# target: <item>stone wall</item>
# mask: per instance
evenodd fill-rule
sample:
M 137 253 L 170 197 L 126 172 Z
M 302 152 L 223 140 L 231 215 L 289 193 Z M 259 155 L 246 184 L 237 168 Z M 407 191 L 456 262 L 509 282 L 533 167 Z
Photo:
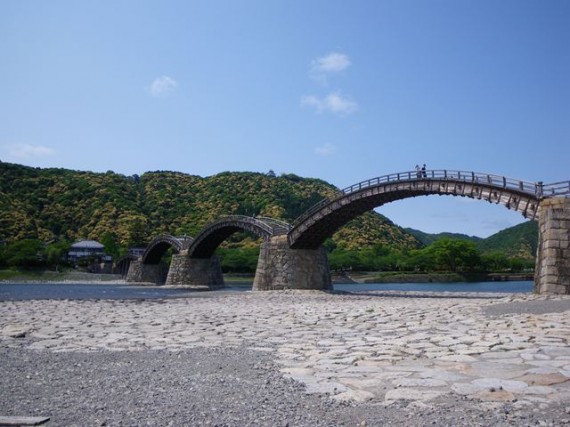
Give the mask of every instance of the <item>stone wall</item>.
M 187 253 L 173 254 L 166 282 L 167 286 L 187 287 L 193 289 L 211 290 L 225 287 L 221 266 L 218 256 L 204 259 L 194 258 L 189 258 Z
M 549 199 L 543 199 L 540 203 L 538 211 L 539 219 L 539 238 L 535 274 L 535 281 L 534 292 L 542 294 L 570 294 L 570 198 L 553 198 Z
M 129 282 L 141 282 L 142 276 L 142 262 L 139 260 L 134 260 L 130 262 L 128 271 L 126 277 L 126 281 Z
M 140 260 L 136 260 L 130 262 L 129 268 L 126 279 L 127 282 L 146 283 L 160 284 L 163 283 L 163 277 L 161 267 L 159 264 L 143 264 Z
M 287 235 L 273 237 L 270 241 L 262 243 L 253 286 L 253 290 L 311 289 L 320 290 L 328 290 L 332 289 L 331 279 L 326 252 L 322 247 L 316 250 L 302 249 L 290 249 L 287 239 Z

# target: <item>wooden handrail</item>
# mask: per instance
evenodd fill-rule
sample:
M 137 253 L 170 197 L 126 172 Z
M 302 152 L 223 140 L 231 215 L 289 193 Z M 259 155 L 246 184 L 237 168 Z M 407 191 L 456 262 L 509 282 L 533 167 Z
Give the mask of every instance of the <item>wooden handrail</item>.
M 566 181 L 550 184 L 544 184 L 540 182 L 535 183 L 513 179 L 504 176 L 470 171 L 448 170 L 431 170 L 427 171 L 409 171 L 390 174 L 381 176 L 357 183 L 338 191 L 335 196 L 330 197 L 323 199 L 309 209 L 291 223 L 294 228 L 313 214 L 328 204 L 346 195 L 385 183 L 411 182 L 412 181 L 421 182 L 432 179 L 439 180 L 458 181 L 492 186 L 501 189 L 510 190 L 537 198 L 550 197 L 570 197 L 570 181 Z

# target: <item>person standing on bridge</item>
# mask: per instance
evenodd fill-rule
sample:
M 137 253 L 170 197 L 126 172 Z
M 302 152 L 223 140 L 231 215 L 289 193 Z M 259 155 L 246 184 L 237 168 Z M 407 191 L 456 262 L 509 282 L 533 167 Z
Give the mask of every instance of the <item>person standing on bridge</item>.
M 426 168 L 426 164 L 424 163 L 422 168 L 421 171 L 422 177 L 425 178 L 427 177 Z
M 415 166 L 417 178 L 421 178 L 422 174 L 420 168 L 418 164 L 415 165 L 417 166 Z

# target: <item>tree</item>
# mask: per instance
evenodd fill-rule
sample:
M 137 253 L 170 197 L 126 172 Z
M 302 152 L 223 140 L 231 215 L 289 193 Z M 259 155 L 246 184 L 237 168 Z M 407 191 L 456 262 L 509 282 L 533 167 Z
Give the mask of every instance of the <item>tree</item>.
M 412 271 L 427 272 L 425 271 L 435 270 L 438 263 L 435 253 L 427 249 L 429 248 L 410 250 L 406 257 L 402 259 L 402 266 L 404 270 Z
M 7 265 L 7 251 L 6 246 L 2 245 L 0 245 L 0 267 L 3 267 Z
M 509 270 L 510 266 L 509 260 L 505 253 L 495 251 L 493 252 L 482 255 L 482 262 L 486 271 L 493 272 L 501 272 Z
M 348 251 L 341 249 L 337 249 L 328 255 L 329 263 L 331 269 L 339 271 L 345 270 L 360 269 L 362 265 L 361 261 L 356 251 Z
M 29 268 L 38 266 L 42 264 L 43 252 L 43 244 L 41 241 L 34 239 L 24 239 L 8 245 L 5 251 L 6 263 L 9 266 Z
M 45 263 L 52 268 L 57 270 L 65 255 L 69 251 L 70 245 L 68 242 L 57 242 L 51 244 L 46 247 L 44 251 L 44 255 Z
M 465 269 L 470 270 L 474 270 L 481 266 L 481 257 L 476 247 L 475 243 L 468 241 L 443 238 L 438 240 L 425 249 L 428 254 L 432 255 L 438 267 L 442 269 L 454 272 Z
M 139 215 L 133 215 L 129 218 L 129 222 L 127 228 L 127 246 L 145 246 L 148 240 L 147 233 L 147 220 L 145 216 Z
M 256 268 L 259 256 L 259 248 L 226 249 L 218 248 L 217 253 L 220 257 L 222 268 L 224 272 L 243 273 L 254 273 Z
M 107 232 L 102 235 L 101 242 L 104 246 L 105 253 L 111 256 L 116 260 L 120 255 L 121 249 L 118 243 L 118 238 L 116 234 L 112 232 Z

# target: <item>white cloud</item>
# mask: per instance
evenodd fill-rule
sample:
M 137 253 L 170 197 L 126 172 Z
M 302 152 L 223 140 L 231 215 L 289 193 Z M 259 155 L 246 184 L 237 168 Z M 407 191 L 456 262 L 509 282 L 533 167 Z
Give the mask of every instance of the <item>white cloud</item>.
M 328 75 L 340 72 L 348 68 L 351 64 L 349 57 L 345 54 L 333 52 L 325 56 L 317 58 L 312 60 L 311 65 L 310 76 L 312 79 L 325 86 L 328 84 Z
M 350 59 L 347 55 L 333 52 L 328 55 L 314 59 L 311 64 L 311 71 L 317 73 L 325 73 L 338 72 L 342 71 L 351 65 Z
M 178 85 L 177 81 L 170 77 L 165 75 L 158 77 L 151 83 L 148 89 L 151 95 L 155 97 L 163 97 L 167 96 L 171 93 L 176 89 Z
M 338 93 L 331 93 L 325 98 L 325 102 L 328 110 L 336 114 L 342 114 L 340 115 L 350 114 L 358 110 L 358 105 L 354 102 L 348 99 L 343 97 Z
M 320 156 L 329 156 L 336 152 L 337 148 L 337 147 L 329 143 L 326 143 L 326 144 L 319 146 L 315 148 L 315 154 L 316 154 Z
M 35 157 L 43 157 L 52 155 L 54 152 L 54 150 L 48 147 L 40 145 L 20 144 L 13 144 L 6 146 L 8 153 L 11 157 L 21 159 L 27 159 Z
M 321 114 L 326 112 L 341 116 L 345 116 L 353 113 L 358 110 L 358 104 L 355 102 L 343 96 L 338 92 L 333 92 L 323 98 L 319 98 L 315 96 L 303 96 L 301 99 L 301 105 L 307 107 L 314 108 L 317 113 Z

